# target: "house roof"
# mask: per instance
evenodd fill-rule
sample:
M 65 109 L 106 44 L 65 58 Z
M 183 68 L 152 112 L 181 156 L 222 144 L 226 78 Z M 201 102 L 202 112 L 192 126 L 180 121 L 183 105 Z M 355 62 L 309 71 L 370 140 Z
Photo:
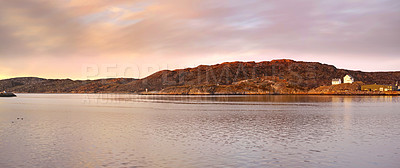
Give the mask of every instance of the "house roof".
M 349 76 L 350 78 L 354 78 L 354 77 L 348 74 L 344 77 Z
M 341 79 L 337 78 L 333 79 L 331 80 L 333 81 L 341 81 Z

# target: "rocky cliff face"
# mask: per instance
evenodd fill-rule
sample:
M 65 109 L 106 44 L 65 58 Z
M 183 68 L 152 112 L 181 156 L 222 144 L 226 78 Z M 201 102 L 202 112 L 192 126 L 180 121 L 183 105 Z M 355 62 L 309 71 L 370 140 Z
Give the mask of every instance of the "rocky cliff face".
M 232 62 L 208 66 L 202 65 L 195 68 L 180 69 L 172 71 L 166 70 L 155 73 L 143 79 L 138 80 L 130 79 L 110 79 L 90 81 L 54 80 L 50 80 L 38 78 L 19 78 L 4 80 L 0 80 L 0 89 L 9 91 L 20 92 L 41 93 L 45 92 L 68 93 L 93 93 L 106 92 L 129 93 L 139 93 L 148 89 L 148 91 L 160 91 L 163 93 L 207 93 L 211 94 L 228 93 L 264 93 L 268 92 L 273 93 L 281 93 L 306 92 L 321 86 L 330 86 L 332 78 L 342 78 L 347 74 L 352 75 L 356 81 L 360 81 L 366 84 L 393 84 L 397 81 L 400 81 L 400 71 L 394 72 L 366 72 L 338 69 L 332 65 L 328 65 L 315 62 L 305 62 L 289 60 L 272 60 L 274 61 L 254 62 Z

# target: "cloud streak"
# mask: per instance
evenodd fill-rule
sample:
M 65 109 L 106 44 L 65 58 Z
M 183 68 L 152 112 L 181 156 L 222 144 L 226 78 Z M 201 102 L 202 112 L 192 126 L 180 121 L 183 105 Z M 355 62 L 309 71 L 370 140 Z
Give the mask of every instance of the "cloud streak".
M 15 58 L 23 60 L 20 64 L 29 64 L 29 61 L 46 58 L 60 58 L 75 65 L 77 61 L 90 59 L 107 60 L 143 60 L 147 57 L 155 58 L 160 62 L 179 63 L 175 60 L 202 60 L 210 58 L 206 63 L 219 62 L 231 58 L 247 60 L 252 59 L 260 60 L 274 58 L 276 54 L 300 60 L 308 60 L 310 55 L 319 55 L 320 59 L 314 61 L 339 62 L 351 55 L 354 60 L 363 59 L 373 63 L 377 58 L 399 61 L 400 47 L 400 2 L 393 0 L 380 1 L 376 0 L 351 1 L 337 0 L 319 1 L 315 0 L 295 1 L 284 0 L 280 1 L 258 0 L 251 1 L 241 0 L 224 0 L 218 1 L 206 0 L 102 0 L 15 0 L 11 1 L 0 1 L 0 61 L 9 61 Z M 358 67 L 354 62 L 354 67 L 366 70 L 375 70 L 365 66 Z M 252 55 L 251 57 L 237 58 L 241 55 Z M 17 67 L 6 67 L 13 70 L 18 73 Z M 223 55 L 227 56 L 216 59 L 214 55 Z M 390 69 L 391 65 L 376 70 Z

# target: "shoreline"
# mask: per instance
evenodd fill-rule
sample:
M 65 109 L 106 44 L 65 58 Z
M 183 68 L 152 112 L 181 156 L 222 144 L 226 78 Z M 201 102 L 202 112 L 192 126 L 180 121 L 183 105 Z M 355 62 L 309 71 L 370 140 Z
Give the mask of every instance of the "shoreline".
M 313 94 L 315 93 L 311 94 L 173 94 L 163 93 L 160 93 L 156 94 L 137 94 L 140 95 L 175 95 L 190 96 L 201 95 L 218 96 L 222 96 L 227 95 L 225 96 L 235 95 L 250 96 L 254 96 L 271 95 L 275 96 L 284 95 L 308 95 L 313 96 L 335 96 L 400 96 L 400 93 L 392 94 L 387 94 L 383 93 L 377 94 Z
M 15 97 L 17 96 L 13 93 L 0 93 L 0 97 Z
M 275 95 L 311 95 L 318 96 L 316 95 L 322 96 L 326 95 L 327 96 L 400 96 L 400 91 L 393 91 L 389 92 L 380 92 L 372 93 L 374 92 L 366 93 L 270 93 L 266 94 L 256 93 L 217 93 L 213 94 L 209 93 L 184 94 L 174 93 L 145 93 L 143 92 L 139 93 L 135 93 L 107 92 L 87 93 L 78 93 L 60 92 L 56 93 L 52 92 L 36 93 L 30 93 L 26 92 L 14 93 L 17 94 L 116 94 L 137 95 L 164 95 L 168 96 L 169 95 L 190 96 L 202 95 L 213 96 L 230 96 L 235 95 L 248 96 Z

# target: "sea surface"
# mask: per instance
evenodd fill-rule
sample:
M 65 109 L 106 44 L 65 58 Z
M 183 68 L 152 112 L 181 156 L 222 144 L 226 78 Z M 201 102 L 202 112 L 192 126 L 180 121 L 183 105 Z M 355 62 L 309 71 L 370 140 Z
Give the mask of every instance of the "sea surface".
M 386 96 L 294 96 L 282 95 L 260 96 L 154 96 L 119 94 L 18 94 L 17 98 L 0 98 L 0 168 L 25 167 L 73 168 L 90 167 L 233 167 L 277 167 L 294 168 L 298 167 L 317 168 L 325 167 L 340 168 L 396 168 L 400 167 L 400 97 Z

